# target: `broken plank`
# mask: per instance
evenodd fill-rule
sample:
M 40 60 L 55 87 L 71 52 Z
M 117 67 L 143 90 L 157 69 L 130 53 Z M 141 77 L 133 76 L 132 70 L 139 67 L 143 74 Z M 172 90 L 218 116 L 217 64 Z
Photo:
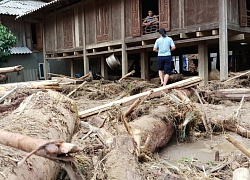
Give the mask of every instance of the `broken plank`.
M 152 93 L 151 91 L 153 91 L 153 93 L 154 97 L 156 94 L 160 94 L 165 91 L 165 92 L 169 92 L 167 91 L 174 88 L 180 88 L 194 84 L 195 84 L 202 81 L 202 78 L 198 77 L 194 77 L 184 80 L 165 86 L 157 88 L 141 93 L 131 96 L 115 101 L 93 108 L 82 111 L 79 112 L 79 117 L 82 118 L 90 116 L 98 113 L 101 111 L 107 110 L 108 109 L 112 106 L 116 104 L 124 105 L 128 105 L 132 104 L 135 100 L 139 98 L 143 98 L 147 96 Z

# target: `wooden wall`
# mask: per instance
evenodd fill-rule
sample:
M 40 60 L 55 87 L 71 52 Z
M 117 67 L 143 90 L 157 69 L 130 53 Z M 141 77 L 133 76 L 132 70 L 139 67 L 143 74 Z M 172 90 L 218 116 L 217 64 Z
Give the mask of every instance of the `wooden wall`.
M 185 0 L 185 5 L 184 3 L 185 9 L 184 13 L 185 21 L 185 25 L 186 27 L 191 26 L 219 22 L 219 0 Z
M 237 0 L 228 0 L 228 22 L 234 24 L 239 24 L 239 1 Z
M 31 34 L 31 26 L 29 22 L 16 21 L 15 18 L 16 17 L 8 16 L 0 16 L 0 20 L 1 24 L 2 24 L 8 28 L 18 39 L 18 41 L 15 46 L 20 47 L 26 46 L 27 47 L 32 50 L 31 39 L 32 41 Z
M 100 2 L 99 0 L 95 0 L 85 6 L 85 10 L 86 32 L 86 45 L 96 44 L 99 43 L 111 41 L 120 40 L 121 38 L 121 29 L 120 31 L 121 23 L 121 0 L 104 0 Z
M 83 42 L 82 25 L 83 21 L 82 16 L 83 11 L 82 10 L 81 4 L 77 4 L 51 13 L 46 15 L 44 25 L 45 30 L 46 52 L 61 51 L 74 48 L 79 48 L 83 46 Z

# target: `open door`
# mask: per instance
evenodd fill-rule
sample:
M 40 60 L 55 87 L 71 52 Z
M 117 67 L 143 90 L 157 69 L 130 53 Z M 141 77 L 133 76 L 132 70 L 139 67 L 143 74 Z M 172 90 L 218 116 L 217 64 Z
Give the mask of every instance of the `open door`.
M 247 25 L 247 7 L 246 0 L 239 0 L 239 6 L 240 20 L 240 26 L 246 27 Z
M 140 36 L 141 34 L 141 28 L 140 17 L 139 2 L 140 4 L 139 0 L 131 0 L 131 7 L 132 17 L 131 21 L 132 27 L 132 36 L 135 37 Z
M 159 0 L 159 13 L 160 17 L 159 15 L 160 28 L 164 28 L 166 31 L 170 31 L 170 0 Z

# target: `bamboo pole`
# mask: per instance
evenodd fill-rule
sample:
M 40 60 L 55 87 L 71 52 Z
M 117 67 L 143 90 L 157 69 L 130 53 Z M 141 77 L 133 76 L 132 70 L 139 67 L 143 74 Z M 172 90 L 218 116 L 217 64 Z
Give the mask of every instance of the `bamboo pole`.
M 231 143 L 242 152 L 247 156 L 250 158 L 250 152 L 242 146 L 239 142 L 229 135 L 226 137 L 226 141 L 227 140 Z

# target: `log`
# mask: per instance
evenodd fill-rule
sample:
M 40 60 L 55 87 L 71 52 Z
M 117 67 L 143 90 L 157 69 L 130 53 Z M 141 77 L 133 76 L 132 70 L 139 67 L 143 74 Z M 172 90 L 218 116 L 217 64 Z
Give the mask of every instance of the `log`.
M 24 67 L 22 65 L 19 65 L 11 67 L 0 68 L 0 74 L 4 74 L 13 72 L 17 72 L 21 71 Z
M 235 169 L 233 173 L 233 179 L 231 180 L 249 180 L 250 178 L 250 173 L 248 168 L 237 168 L 239 169 Z
M 137 158 L 136 154 L 135 156 L 136 150 L 136 144 L 134 140 L 131 136 L 127 135 L 122 135 L 115 137 L 111 146 L 111 150 L 108 154 L 106 158 L 105 166 L 107 173 L 107 179 L 124 180 L 141 180 L 142 178 L 140 174 L 139 166 Z
M 112 106 L 116 104 L 119 104 L 123 106 L 132 104 L 135 100 L 136 99 L 140 98 L 142 99 L 152 93 L 153 90 L 153 94 L 151 95 L 156 96 L 162 94 L 162 92 L 167 92 L 171 89 L 176 88 L 182 88 L 186 86 L 191 86 L 189 85 L 195 84 L 203 80 L 199 77 L 192 77 L 192 78 L 181 81 L 165 86 L 157 88 L 141 93 L 131 96 L 115 101 L 93 108 L 82 111 L 79 112 L 79 117 L 82 118 L 86 117 L 99 113 L 100 111 L 104 111 L 108 109 Z
M 28 146 L 23 147 L 26 151 L 30 151 L 47 141 L 61 139 L 66 142 L 70 142 L 74 131 L 78 126 L 80 122 L 77 116 L 77 110 L 76 105 L 72 100 L 61 94 L 53 91 L 42 92 L 40 91 L 26 98 L 16 110 L 1 120 L 1 129 L 5 131 L 19 134 L 26 135 L 24 139 L 20 139 L 9 136 L 5 143 L 3 138 L 1 136 L 1 143 L 9 145 L 8 141 L 15 141 L 10 145 L 20 148 L 22 147 L 21 142 L 27 141 Z M 1 146 L 0 152 L 1 156 L 0 163 L 5 165 L 5 167 L 0 167 L 1 173 L 8 179 L 15 180 L 24 179 L 55 179 L 59 171 L 61 166 L 57 163 L 48 159 L 42 158 L 44 157 L 34 156 L 30 157 L 25 163 L 18 167 L 17 162 L 26 157 L 27 153 L 7 146 Z M 27 136 L 38 139 L 43 139 L 39 142 L 35 143 L 26 137 Z
M 239 142 L 229 135 L 225 138 L 231 143 L 242 152 L 249 158 L 250 158 L 250 152 L 239 143 Z
M 243 123 L 237 123 L 236 121 L 224 120 L 211 119 L 211 123 L 212 123 L 219 127 L 223 127 L 225 129 L 236 133 L 246 138 L 250 138 L 250 131 L 247 129 L 245 127 Z
M 37 89 L 54 89 L 58 90 L 59 89 L 60 91 L 61 87 L 60 87 L 58 82 L 54 80 L 45 80 L 43 81 L 37 81 L 21 82 L 15 83 L 1 84 L 0 87 L 0 91 L 8 91 L 16 87 L 22 88 Z
M 244 98 L 248 100 L 250 99 L 250 89 L 244 88 L 239 88 L 235 89 L 222 89 L 211 92 L 213 93 L 207 93 L 212 95 L 211 96 L 216 98 L 217 99 L 226 100 L 230 100 L 241 101 L 242 97 L 245 96 Z
M 248 71 L 246 72 L 231 78 L 223 82 L 227 82 L 240 77 L 246 75 L 250 73 L 250 71 Z
M 73 94 L 85 84 L 86 84 L 86 81 L 83 82 L 83 83 L 78 86 L 76 87 L 78 88 L 76 88 L 70 92 L 67 96 L 68 97 L 69 97 Z

